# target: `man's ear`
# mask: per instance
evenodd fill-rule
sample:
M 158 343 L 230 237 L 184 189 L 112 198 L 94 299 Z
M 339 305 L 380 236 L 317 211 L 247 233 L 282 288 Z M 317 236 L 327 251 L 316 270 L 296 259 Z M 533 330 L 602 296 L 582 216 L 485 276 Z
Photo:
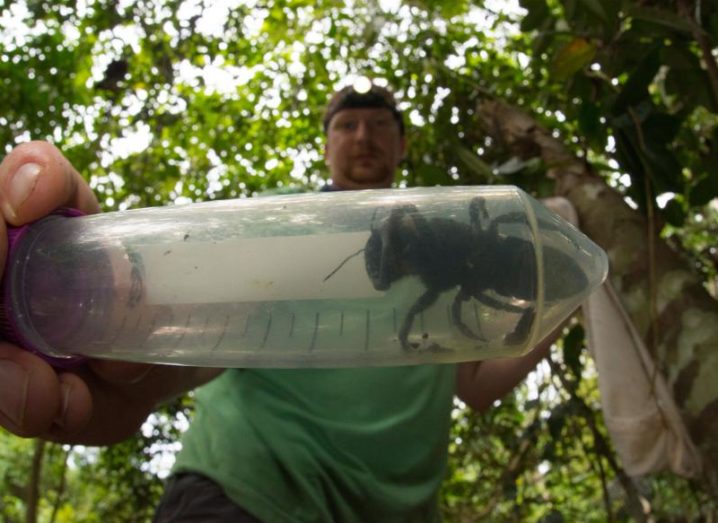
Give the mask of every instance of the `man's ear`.
M 323 151 L 324 162 L 326 166 L 329 166 L 329 143 L 325 142 L 324 146 Z

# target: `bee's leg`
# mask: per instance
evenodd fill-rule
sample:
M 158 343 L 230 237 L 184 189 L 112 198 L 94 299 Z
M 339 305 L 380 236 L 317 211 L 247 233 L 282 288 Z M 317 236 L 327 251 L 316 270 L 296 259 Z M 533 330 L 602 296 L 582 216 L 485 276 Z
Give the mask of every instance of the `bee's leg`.
M 485 338 L 479 334 L 474 333 L 461 319 L 461 311 L 463 302 L 468 300 L 472 295 L 467 290 L 462 287 L 457 294 L 452 304 L 451 311 L 452 319 L 454 324 L 460 331 L 464 335 L 469 338 L 478 340 L 485 341 Z M 480 331 L 480 325 L 478 325 L 479 329 Z
M 403 349 L 406 350 L 410 350 L 417 347 L 417 345 L 412 346 L 407 339 L 413 323 L 414 317 L 432 305 L 437 299 L 439 294 L 435 290 L 427 289 L 423 295 L 419 297 L 413 305 L 409 309 L 400 329 L 398 337 Z
M 513 332 L 507 335 L 504 340 L 505 343 L 510 345 L 523 343 L 527 338 L 529 334 L 535 318 L 535 307 L 529 307 L 524 312 L 516 326 Z
M 477 196 L 470 201 L 469 208 L 469 213 L 470 221 L 475 233 L 479 233 L 485 230 L 485 227 L 488 223 L 490 219 L 485 200 L 483 197 Z
M 400 233 L 403 238 L 430 244 L 435 241 L 435 231 L 430 225 L 428 221 L 418 210 L 413 204 L 407 204 L 393 208 L 390 215 L 387 229 L 396 234 Z
M 505 301 L 501 301 L 483 292 L 481 292 L 474 295 L 477 300 L 478 301 L 487 306 L 495 308 L 495 309 L 509 312 L 518 313 L 522 312 L 526 310 L 526 306 L 515 305 L 509 302 Z

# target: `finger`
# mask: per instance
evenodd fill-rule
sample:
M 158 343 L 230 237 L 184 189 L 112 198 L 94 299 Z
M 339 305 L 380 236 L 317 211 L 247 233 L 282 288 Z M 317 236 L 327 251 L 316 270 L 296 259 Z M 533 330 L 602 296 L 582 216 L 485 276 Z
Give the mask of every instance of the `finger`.
M 61 398 L 60 406 L 49 432 L 43 436 L 54 441 L 66 441 L 71 440 L 71 436 L 79 434 L 86 428 L 92 417 L 93 411 L 93 402 L 91 393 L 87 385 L 80 376 L 73 373 L 63 373 L 59 375 Z
M 66 374 L 61 374 L 60 378 L 67 386 L 68 400 L 61 410 L 51 428 L 43 437 L 50 440 L 60 442 L 70 442 L 92 446 L 112 444 L 126 439 L 135 433 L 153 409 L 156 403 L 151 384 L 148 389 L 138 385 L 154 366 L 143 364 L 132 364 L 97 360 Z
M 0 383 L 2 387 L 0 391 L 0 424 L 8 430 L 20 436 L 36 436 L 44 433 L 50 428 L 60 409 L 62 392 L 57 375 L 50 365 L 28 352 L 19 349 L 7 343 L 0 342 Z
M 21 225 L 43 217 L 59 207 L 66 206 L 76 208 L 88 213 L 99 212 L 99 205 L 89 186 L 57 148 L 46 142 L 29 142 L 20 145 L 10 152 L 0 164 L 0 210 L 6 221 L 14 225 Z
M 104 381 L 111 384 L 133 384 L 138 382 L 144 378 L 154 366 L 147 364 L 133 363 L 108 360 L 91 360 L 88 365 L 94 373 Z

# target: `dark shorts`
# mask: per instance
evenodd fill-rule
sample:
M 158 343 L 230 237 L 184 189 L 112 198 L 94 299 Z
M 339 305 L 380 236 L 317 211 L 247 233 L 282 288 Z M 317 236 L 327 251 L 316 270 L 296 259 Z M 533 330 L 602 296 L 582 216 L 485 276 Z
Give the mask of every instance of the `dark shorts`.
M 229 499 L 218 484 L 206 477 L 196 473 L 180 473 L 169 478 L 162 498 L 153 519 L 153 523 L 181 523 L 185 522 L 210 523 L 261 523 L 260 521 Z

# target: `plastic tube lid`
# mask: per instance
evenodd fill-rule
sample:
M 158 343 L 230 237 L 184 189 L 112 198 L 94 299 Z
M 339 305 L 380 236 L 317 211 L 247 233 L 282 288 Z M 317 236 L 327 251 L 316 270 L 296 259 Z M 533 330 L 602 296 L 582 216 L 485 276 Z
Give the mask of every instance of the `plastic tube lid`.
M 12 273 L 10 261 L 24 238 L 35 222 L 18 227 L 8 226 L 7 231 L 8 245 L 5 268 L 0 286 L 1 299 L 0 304 L 0 336 L 5 340 L 15 344 L 22 348 L 39 356 L 55 367 L 68 368 L 75 367 L 84 362 L 85 358 L 77 356 L 52 356 L 45 353 L 33 344 L 31 340 L 25 336 L 19 327 L 16 320 L 15 301 L 13 297 Z M 77 209 L 69 208 L 60 208 L 51 214 L 55 215 L 69 217 L 83 216 L 85 213 Z M 72 313 L 68 310 L 69 317 L 59 318 L 57 328 L 68 328 L 68 325 L 74 325 Z

